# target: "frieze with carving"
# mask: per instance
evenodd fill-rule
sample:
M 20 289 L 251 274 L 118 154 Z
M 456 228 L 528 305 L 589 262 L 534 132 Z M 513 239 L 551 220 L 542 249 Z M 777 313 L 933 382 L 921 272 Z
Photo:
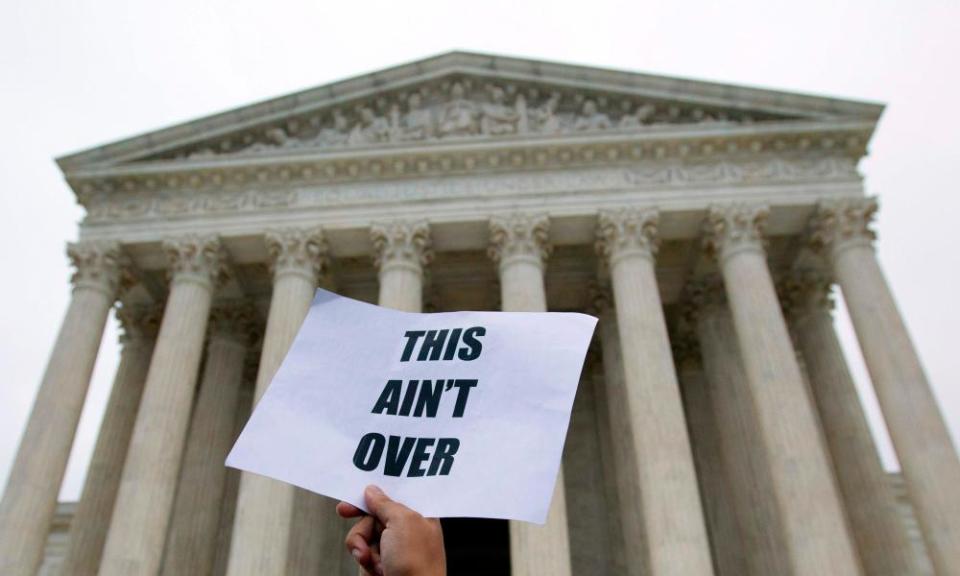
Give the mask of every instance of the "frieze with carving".
M 783 158 L 805 178 L 819 166 L 824 177 L 832 176 L 834 163 L 823 161 L 826 155 L 845 165 L 854 165 L 864 152 L 865 135 L 841 132 L 789 135 L 734 135 L 693 140 L 659 139 L 638 142 L 631 140 L 504 149 L 464 150 L 441 150 L 417 154 L 386 153 L 376 156 L 278 160 L 272 164 L 233 165 L 220 167 L 196 166 L 189 163 L 157 171 L 144 164 L 128 175 L 72 176 L 70 182 L 79 200 L 89 211 L 105 196 L 130 197 L 138 193 L 157 194 L 162 191 L 202 192 L 257 188 L 269 190 L 304 183 L 343 183 L 355 181 L 466 175 L 488 176 L 493 172 L 518 169 L 553 170 L 617 164 L 636 166 L 655 165 L 657 170 L 666 163 L 681 161 L 690 166 L 679 174 L 693 182 L 706 182 L 727 177 L 716 172 L 722 158 L 738 159 L 737 165 L 744 166 L 743 181 L 762 181 L 771 176 L 763 171 L 782 167 L 763 159 L 772 155 Z M 283 192 L 269 192 L 250 198 L 235 194 L 209 196 L 213 204 L 231 203 L 238 206 L 255 202 L 259 208 L 284 207 L 290 204 Z M 114 212 L 137 211 L 141 208 L 136 203 L 127 207 L 113 206 Z M 165 211 L 179 212 L 175 205 Z M 758 161 L 744 163 L 750 156 Z
M 371 147 L 402 143 L 531 135 L 552 135 L 616 131 L 627 132 L 671 124 L 705 124 L 716 123 L 739 124 L 792 119 L 786 116 L 646 99 L 629 95 L 598 93 L 465 77 L 453 77 L 405 90 L 381 93 L 373 97 L 305 114 L 156 156 L 151 159 L 185 159 L 232 155 L 246 155 L 274 151 L 297 149 Z
M 618 168 L 536 171 L 523 174 L 487 174 L 480 178 L 469 175 L 439 179 L 420 179 L 380 182 L 330 183 L 311 181 L 289 183 L 283 188 L 228 188 L 135 190 L 131 192 L 95 191 L 86 196 L 87 224 L 224 214 L 257 212 L 267 209 L 289 210 L 303 208 L 360 205 L 381 202 L 399 202 L 426 199 L 447 199 L 516 194 L 632 188 L 636 189 L 709 185 L 725 185 L 815 181 L 821 182 L 860 180 L 855 161 L 844 157 L 797 158 L 766 158 L 701 160 L 697 162 L 644 162 Z

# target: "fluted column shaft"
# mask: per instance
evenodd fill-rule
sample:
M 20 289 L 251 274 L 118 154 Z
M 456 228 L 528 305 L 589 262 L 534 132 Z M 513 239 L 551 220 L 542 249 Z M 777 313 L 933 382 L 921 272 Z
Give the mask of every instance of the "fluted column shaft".
M 227 569 L 241 475 L 241 471 L 230 467 L 226 472 L 224 493 L 221 510 L 216 548 L 212 576 L 225 576 Z M 238 438 L 251 412 L 253 401 L 253 392 L 261 350 L 258 346 L 256 349 L 248 349 L 244 369 L 244 373 L 237 410 L 233 437 Z
M 258 402 L 269 385 L 294 339 L 310 307 L 326 252 L 322 236 L 318 230 L 293 230 L 269 232 L 265 237 L 273 268 L 274 284 L 254 393 L 254 405 Z M 231 576 L 278 576 L 286 574 L 291 525 L 293 514 L 294 486 L 251 473 L 242 473 L 238 497 L 227 573 Z
M 177 495 L 175 500 L 162 573 L 167 576 L 188 574 L 201 576 L 210 574 L 213 568 L 227 468 L 223 465 L 235 438 L 235 423 L 247 349 L 251 339 L 253 311 L 234 304 L 215 307 L 211 316 L 211 328 L 203 374 L 190 428 Z
M 544 263 L 550 252 L 548 240 L 549 222 L 547 216 L 514 214 L 491 219 L 490 226 L 491 238 L 490 255 L 498 264 L 503 312 L 545 312 L 547 308 L 544 280 Z M 514 521 L 510 523 L 511 571 L 512 576 L 532 576 L 540 574 L 567 576 L 571 574 L 570 548 L 563 471 L 561 466 L 556 481 L 546 522 L 543 526 Z
M 171 286 L 128 452 L 99 572 L 103 576 L 154 576 L 159 572 L 181 462 L 214 287 L 225 273 L 223 252 L 218 239 L 212 236 L 191 236 L 164 243 L 172 275 Z
M 636 453 L 633 463 L 637 468 L 631 475 L 639 485 L 640 509 L 624 516 L 624 530 L 627 543 L 627 567 L 643 565 L 639 543 L 645 542 L 650 574 L 654 576 L 713 574 L 710 551 L 680 394 L 655 274 L 654 259 L 657 248 L 656 232 L 658 215 L 655 210 L 626 209 L 601 214 L 598 231 L 598 248 L 609 263 L 621 345 L 630 433 Z
M 792 570 L 795 575 L 855 575 L 861 572 L 855 548 L 848 532 L 841 502 L 835 486 L 827 454 L 820 440 L 816 417 L 804 383 L 768 267 L 763 246 L 763 234 L 768 210 L 755 206 L 730 206 L 711 210 L 707 232 L 707 248 L 718 256 L 750 390 L 750 397 L 757 414 L 761 441 L 771 476 Z
M 713 409 L 713 402 L 700 359 L 698 347 L 692 343 L 695 339 L 692 334 L 685 334 L 675 348 L 678 373 L 697 472 L 697 476 L 706 519 L 708 525 L 715 570 L 718 576 L 746 576 L 747 564 L 738 522 L 734 509 L 728 478 L 725 472 L 720 443 L 720 432 Z
M 917 573 L 916 561 L 904 525 L 899 515 L 893 489 L 884 470 L 855 386 L 833 325 L 829 283 L 815 276 L 795 278 L 788 289 L 787 308 L 795 338 L 805 363 L 811 388 L 834 465 L 836 475 L 866 574 L 870 576 L 897 576 Z
M 14 461 L 0 507 L 0 574 L 15 576 L 34 576 L 41 563 L 49 527 L 54 515 L 58 496 L 110 308 L 115 300 L 119 275 L 120 252 L 116 243 L 84 243 L 68 245 L 68 255 L 76 268 L 73 278 L 73 294 L 40 386 Z
M 877 208 L 874 199 L 860 199 L 823 204 L 816 220 L 815 240 L 826 245 L 835 278 L 841 288 L 892 440 L 901 464 L 908 492 L 933 563 L 939 576 L 960 575 L 960 460 L 906 327 L 875 255 L 872 244 L 874 233 L 869 229 Z
M 609 517 L 608 526 L 612 551 L 611 568 L 614 574 L 635 574 L 627 566 L 623 523 L 627 514 L 638 515 L 639 501 L 637 482 L 629 476 L 636 468 L 629 462 L 634 453 L 629 432 L 629 417 L 623 400 L 625 395 L 622 360 L 614 310 L 607 297 L 597 299 L 594 311 L 599 315 L 599 334 L 602 361 L 596 370 L 603 373 L 594 376 L 594 387 L 605 492 Z
M 624 573 L 622 566 L 619 570 L 613 570 L 614 550 L 622 539 L 618 533 L 611 537 L 609 518 L 616 515 L 616 509 L 608 508 L 601 446 L 598 431 L 599 417 L 593 383 L 595 372 L 591 370 L 592 354 L 588 353 L 580 383 L 577 389 L 563 451 L 561 467 L 563 471 L 567 517 L 568 540 L 572 543 L 570 550 L 571 573 L 607 576 Z
M 124 306 L 117 311 L 124 333 L 121 339 L 122 347 L 119 364 L 93 453 L 87 471 L 82 493 L 70 526 L 68 546 L 62 570 L 63 575 L 90 576 L 97 574 L 119 486 L 124 463 L 132 434 L 156 338 L 161 312 L 152 306 Z
M 790 573 L 776 501 L 772 489 L 772 479 L 760 439 L 759 425 L 753 405 L 732 318 L 718 281 L 697 283 L 690 297 L 695 301 L 695 321 L 709 395 L 716 420 L 724 471 L 728 479 L 732 502 L 742 538 L 748 573 L 754 576 Z

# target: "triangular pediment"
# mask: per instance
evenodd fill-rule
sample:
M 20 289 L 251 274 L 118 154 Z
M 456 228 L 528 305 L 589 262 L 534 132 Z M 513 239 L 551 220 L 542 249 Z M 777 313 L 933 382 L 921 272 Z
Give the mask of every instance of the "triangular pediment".
M 881 105 L 679 79 L 527 60 L 455 52 L 255 104 L 58 159 L 64 171 L 125 164 L 227 160 L 258 156 L 354 151 L 415 146 L 583 136 L 626 135 L 655 130 L 857 119 L 875 122 L 883 109 Z

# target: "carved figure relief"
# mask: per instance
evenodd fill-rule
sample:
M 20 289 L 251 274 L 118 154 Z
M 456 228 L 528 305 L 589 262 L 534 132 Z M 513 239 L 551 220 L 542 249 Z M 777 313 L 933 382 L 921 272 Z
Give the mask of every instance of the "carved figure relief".
M 328 146 L 332 147 L 346 144 L 348 140 L 349 123 L 345 116 L 339 109 L 335 109 L 332 113 L 330 127 L 325 127 L 320 129 L 314 138 L 308 141 L 311 144 L 315 144 L 321 146 Z
M 490 102 L 481 106 L 481 133 L 489 135 L 498 135 L 525 132 L 527 127 L 526 116 L 526 107 L 525 100 L 522 95 L 518 96 L 514 106 L 507 105 L 505 100 L 506 96 L 502 88 L 493 85 L 490 89 Z
M 425 140 L 434 137 L 434 121 L 431 111 L 422 107 L 422 98 L 419 92 L 415 92 L 408 98 L 408 111 L 404 117 L 399 121 L 401 126 L 400 135 L 400 139 L 405 140 Z
M 420 86 L 412 90 L 381 94 L 369 99 L 309 114 L 278 124 L 159 156 L 163 158 L 202 158 L 226 154 L 249 154 L 288 148 L 314 148 L 361 147 L 393 142 L 414 142 L 527 134 L 587 133 L 614 130 L 625 131 L 640 130 L 658 124 L 730 122 L 745 123 L 773 118 L 753 118 L 741 111 L 713 109 L 611 94 L 587 94 L 570 90 L 545 91 L 540 87 L 460 77 Z
M 634 112 L 630 113 L 625 113 L 621 118 L 618 124 L 619 128 L 624 129 L 637 128 L 643 125 L 652 123 L 652 118 L 656 110 L 652 104 L 647 103 L 638 106 Z
M 478 121 L 479 111 L 476 103 L 465 98 L 463 85 L 457 81 L 452 87 L 450 93 L 451 99 L 445 106 L 439 129 L 440 136 L 460 136 L 476 134 L 479 130 L 479 125 Z
M 358 110 L 359 122 L 353 126 L 347 139 L 347 143 L 351 145 L 359 145 L 372 143 L 389 141 L 392 131 L 389 123 L 386 118 L 376 115 L 370 107 L 360 107 Z
M 541 107 L 535 110 L 536 119 L 538 123 L 539 131 L 548 134 L 554 134 L 561 131 L 561 123 L 560 118 L 557 113 L 560 97 L 559 93 L 552 93 L 546 100 Z
M 596 103 L 592 100 L 586 100 L 583 105 L 580 115 L 576 119 L 574 125 L 574 130 L 605 130 L 611 127 L 609 116 L 598 111 Z

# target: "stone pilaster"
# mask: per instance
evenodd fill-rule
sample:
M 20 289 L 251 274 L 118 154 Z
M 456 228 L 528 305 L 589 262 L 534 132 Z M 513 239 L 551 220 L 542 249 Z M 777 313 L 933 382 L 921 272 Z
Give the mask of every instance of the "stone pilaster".
M 747 574 L 747 565 L 740 530 L 731 495 L 731 489 L 723 462 L 719 428 L 714 412 L 712 399 L 701 360 L 699 344 L 694 327 L 687 324 L 686 319 L 681 319 L 673 337 L 673 349 L 695 464 L 700 492 L 710 540 L 715 571 L 718 576 L 742 576 Z
M 235 422 L 246 355 L 254 336 L 254 311 L 243 303 L 223 302 L 214 307 L 211 313 L 207 351 L 203 374 L 193 414 L 167 542 L 162 574 L 169 576 L 185 574 L 210 574 L 214 564 L 227 469 L 223 464 L 235 439 Z
M 509 311 L 546 312 L 547 306 L 543 275 L 546 257 L 551 253 L 548 241 L 549 219 L 544 215 L 511 214 L 492 218 L 490 222 L 490 243 L 489 254 L 498 265 L 501 290 L 502 310 Z M 527 523 L 511 522 L 510 529 L 512 575 L 517 576 L 529 576 L 540 574 L 571 575 L 570 548 L 562 467 L 558 474 L 546 524 L 539 526 Z
M 900 519 L 892 486 L 884 470 L 855 386 L 833 325 L 831 285 L 822 274 L 814 271 L 796 272 L 784 283 L 784 308 L 808 373 L 811 390 L 834 464 L 834 468 L 866 575 L 871 576 L 888 576 L 917 574 L 917 568 L 904 523 Z
M 645 542 L 650 574 L 655 576 L 713 574 L 710 551 L 680 394 L 655 273 L 654 261 L 658 246 L 657 229 L 659 213 L 652 209 L 626 208 L 600 213 L 596 247 L 610 268 L 622 356 L 626 394 L 623 400 L 629 414 L 629 430 L 637 456 L 632 461 L 636 469 L 629 474 L 627 484 L 636 483 L 640 500 L 639 510 L 625 511 L 623 525 L 627 546 L 627 565 L 633 575 L 643 564 L 641 542 Z
M 156 575 L 159 571 L 182 458 L 213 293 L 217 285 L 226 278 L 225 253 L 217 237 L 191 235 L 164 242 L 171 277 L 170 290 L 127 456 L 100 568 L 101 576 Z
M 116 299 L 121 272 L 122 255 L 118 244 L 111 242 L 82 242 L 68 245 L 67 253 L 75 268 L 72 297 L 47 366 L 15 458 L 0 507 L 0 574 L 16 576 L 34 576 L 41 563 L 49 527 L 54 515 L 58 496 L 110 308 Z
M 960 575 L 960 490 L 960 461 L 916 351 L 873 250 L 874 233 L 870 227 L 878 206 L 873 198 L 823 202 L 812 224 L 812 238 L 815 247 L 825 253 L 831 264 L 833 276 L 841 287 L 892 440 L 901 464 L 908 492 L 933 563 L 939 575 Z
M 264 238 L 270 255 L 273 274 L 273 290 L 254 394 L 254 405 L 264 393 L 292 343 L 309 309 L 326 256 L 326 247 L 321 231 L 317 229 L 287 229 L 267 233 Z M 229 576 L 278 576 L 286 574 L 287 560 L 293 515 L 294 488 L 281 482 L 253 474 L 242 473 L 237 503 L 228 568 Z
M 817 420 L 805 386 L 766 261 L 764 240 L 768 209 L 755 205 L 730 205 L 711 208 L 705 227 L 705 246 L 708 252 L 718 258 L 750 389 L 750 397 L 756 412 L 761 443 L 769 468 L 792 573 L 796 575 L 855 575 L 861 572 L 856 550 L 847 528 L 842 506 L 833 478 L 828 457 L 820 440 Z
M 125 460 L 133 430 L 162 314 L 162 308 L 152 305 L 122 305 L 116 313 L 121 325 L 121 351 L 119 364 L 93 453 L 87 471 L 82 493 L 70 526 L 69 542 L 62 573 L 74 575 L 94 575 L 98 571 Z
M 380 290 L 379 295 L 379 305 L 386 307 L 411 312 L 422 312 L 424 269 L 433 259 L 429 226 L 426 221 L 393 221 L 373 224 L 370 231 L 374 250 L 374 262 L 379 271 Z

